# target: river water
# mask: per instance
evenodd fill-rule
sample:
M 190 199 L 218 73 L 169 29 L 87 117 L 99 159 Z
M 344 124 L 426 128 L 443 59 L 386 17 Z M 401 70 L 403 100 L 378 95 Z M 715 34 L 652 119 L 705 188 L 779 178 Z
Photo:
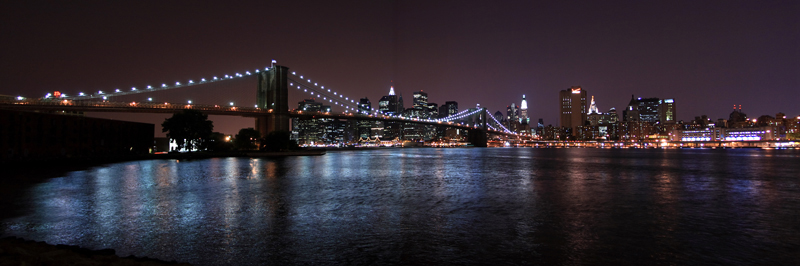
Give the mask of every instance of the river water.
M 2 235 L 97 249 L 114 248 L 120 256 L 136 255 L 201 265 L 370 264 L 491 264 L 508 265 L 531 264 L 567 264 L 796 265 L 800 256 L 800 152 L 783 150 L 666 150 L 481 148 L 397 149 L 334 151 L 322 156 L 271 159 L 223 158 L 196 160 L 157 160 L 117 163 L 69 173 L 28 188 L 13 207 L 19 215 L 1 221 Z

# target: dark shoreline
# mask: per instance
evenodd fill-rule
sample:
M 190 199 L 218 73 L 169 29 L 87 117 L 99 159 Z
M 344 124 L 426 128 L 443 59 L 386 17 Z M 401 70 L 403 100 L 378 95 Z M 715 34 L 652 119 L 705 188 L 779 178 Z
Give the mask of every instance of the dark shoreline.
M 27 240 L 15 237 L 5 237 L 0 240 L 0 265 L 192 265 L 188 263 L 182 263 L 175 261 L 165 261 L 153 258 L 132 256 L 123 257 L 119 257 L 114 249 L 91 250 L 77 246 L 65 245 L 55 245 L 40 241 Z

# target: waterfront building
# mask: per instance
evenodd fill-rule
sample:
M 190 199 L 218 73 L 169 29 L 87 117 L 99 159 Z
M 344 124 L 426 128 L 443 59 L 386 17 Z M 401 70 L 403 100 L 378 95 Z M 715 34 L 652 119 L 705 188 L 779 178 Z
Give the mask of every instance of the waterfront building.
M 586 99 L 587 97 L 587 91 L 582 89 L 580 86 L 574 86 L 566 90 L 561 90 L 559 94 L 560 110 L 559 108 L 560 118 L 560 126 L 566 128 L 570 129 L 572 136 L 576 131 L 578 126 L 582 126 L 587 119 L 587 115 L 588 107 Z
M 786 138 L 790 140 L 796 140 L 800 139 L 800 116 L 798 116 L 793 118 L 787 119 L 786 124 Z
M 741 141 L 771 141 L 776 140 L 777 132 L 775 126 L 767 126 L 763 127 L 737 128 L 711 128 L 696 130 L 673 130 L 670 135 L 670 141 L 698 142 L 721 141 L 729 142 L 734 141 L 738 142 Z
M 743 112 L 742 113 L 742 109 L 741 105 L 738 106 L 738 110 L 736 105 L 734 105 L 733 110 L 729 116 L 728 123 L 728 127 L 735 128 L 747 127 L 751 125 L 750 124 L 747 118 L 747 114 Z
M 292 135 L 296 135 L 296 138 L 298 145 L 313 145 L 325 143 L 325 135 L 327 130 L 326 123 L 332 119 L 316 118 L 297 118 L 293 120 L 293 131 Z M 313 99 L 305 99 L 302 101 L 298 102 L 298 111 L 307 112 L 330 112 L 330 106 L 323 106 L 322 103 L 317 102 Z
M 653 123 L 642 121 L 635 120 L 637 121 L 623 121 L 616 124 L 617 136 L 622 140 L 641 140 L 646 139 L 648 135 L 657 134 L 657 133 L 654 129 Z

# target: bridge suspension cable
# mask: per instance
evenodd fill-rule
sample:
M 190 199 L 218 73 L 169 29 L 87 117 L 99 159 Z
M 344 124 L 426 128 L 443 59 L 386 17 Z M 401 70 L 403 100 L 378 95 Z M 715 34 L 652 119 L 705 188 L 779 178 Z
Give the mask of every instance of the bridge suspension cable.
M 500 122 L 493 116 L 492 115 L 488 115 L 492 120 L 504 130 L 504 132 L 509 133 L 513 133 L 504 126 L 503 126 L 501 122 Z
M 263 70 L 256 69 L 252 72 L 245 70 L 243 74 L 238 72 L 232 75 L 225 75 L 220 77 L 216 76 L 208 79 L 202 77 L 199 81 L 189 80 L 185 83 L 178 81 L 173 85 L 167 85 L 167 83 L 163 83 L 159 86 L 148 85 L 145 87 L 133 87 L 129 90 L 116 89 L 111 92 L 98 91 L 97 93 L 87 94 L 80 91 L 77 96 L 68 96 L 65 94 L 55 96 L 48 93 L 44 98 L 49 98 L 52 96 L 59 98 L 71 100 L 81 100 L 99 98 L 106 99 L 108 97 L 144 93 L 174 89 L 218 82 L 244 78 L 247 77 L 252 76 L 261 71 L 269 71 L 268 67 Z
M 470 112 L 470 109 L 466 109 L 462 111 L 444 118 L 432 119 L 432 121 L 437 122 L 441 121 L 443 122 L 447 122 L 455 120 L 459 120 L 464 118 L 478 113 L 482 111 L 485 108 L 479 108 Z

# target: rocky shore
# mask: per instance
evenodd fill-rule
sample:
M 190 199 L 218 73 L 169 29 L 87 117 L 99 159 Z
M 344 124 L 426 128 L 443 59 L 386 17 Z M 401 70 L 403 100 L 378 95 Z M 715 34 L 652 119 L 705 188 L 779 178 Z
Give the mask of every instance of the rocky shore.
M 191 265 L 187 263 L 180 263 L 173 261 L 169 262 L 145 257 L 136 257 L 132 256 L 124 257 L 118 257 L 113 249 L 91 250 L 76 246 L 62 245 L 51 245 L 44 242 L 40 242 L 13 237 L 8 237 L 0 239 L 0 265 L 118 265 L 122 266 L 127 265 Z

